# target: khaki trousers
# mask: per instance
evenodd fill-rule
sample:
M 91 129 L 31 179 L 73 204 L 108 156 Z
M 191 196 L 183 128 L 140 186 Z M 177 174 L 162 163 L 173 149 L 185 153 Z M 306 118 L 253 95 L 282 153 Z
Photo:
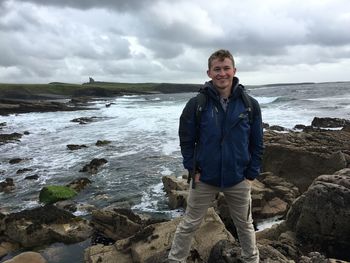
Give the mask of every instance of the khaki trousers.
M 186 212 L 183 219 L 177 227 L 170 251 L 168 257 L 169 262 L 178 262 L 185 263 L 190 250 L 193 236 L 196 230 L 199 228 L 202 221 L 206 214 L 208 209 L 215 197 L 219 192 L 223 192 L 227 203 L 229 207 L 230 214 L 237 230 L 238 236 L 242 250 L 242 257 L 245 263 L 259 263 L 259 253 L 256 244 L 256 240 L 251 211 L 251 185 L 246 179 L 238 184 L 227 188 L 221 188 L 209 185 L 202 182 L 196 183 L 195 190 L 191 187 L 188 199 Z

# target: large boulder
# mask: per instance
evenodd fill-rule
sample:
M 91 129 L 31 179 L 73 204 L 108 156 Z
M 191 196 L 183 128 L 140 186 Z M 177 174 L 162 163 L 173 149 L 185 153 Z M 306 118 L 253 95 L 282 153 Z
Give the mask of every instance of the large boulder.
M 350 253 L 349 249 L 350 243 L 350 169 L 348 168 L 337 172 L 332 175 L 322 175 L 317 178 L 305 193 L 296 200 L 288 213 L 286 222 L 289 228 L 296 232 L 297 236 L 303 243 L 312 247 L 317 251 L 324 251 L 328 256 L 344 259 L 350 259 Z
M 1 218 L 0 223 L 0 231 L 6 239 L 19 244 L 23 247 L 27 248 L 32 247 L 50 244 L 55 242 L 74 243 L 82 241 L 88 238 L 92 233 L 92 228 L 86 220 L 77 217 L 66 211 L 59 209 L 52 205 L 48 205 L 43 207 L 39 207 L 29 210 L 24 210 L 20 212 L 6 215 Z
M 342 131 L 312 131 L 307 133 L 303 132 L 278 133 L 273 131 L 266 131 L 264 134 L 265 149 L 263 157 L 263 171 L 271 172 L 275 175 L 283 178 L 295 185 L 302 192 L 306 191 L 316 177 L 322 174 L 331 174 L 348 166 L 347 155 L 350 155 L 350 133 Z
M 159 263 L 163 261 L 167 255 L 171 245 L 176 228 L 181 219 L 180 217 L 171 221 L 149 225 L 144 229 L 133 236 L 127 239 L 117 241 L 113 246 L 103 246 L 99 245 L 88 248 L 85 252 L 85 261 L 90 263 L 105 262 L 114 262 L 117 257 L 119 262 L 126 263 L 138 262 L 143 263 Z M 228 240 L 234 243 L 234 238 L 226 229 L 219 217 L 211 207 L 208 212 L 201 226 L 195 234 L 191 249 L 191 255 L 195 257 L 200 262 L 207 262 L 211 251 L 215 244 L 221 240 Z M 193 262 L 190 256 L 188 262 Z
M 143 223 L 141 217 L 135 214 L 129 209 L 120 208 L 112 207 L 107 207 L 100 210 L 94 210 L 92 213 L 92 223 L 97 230 L 102 233 L 107 237 L 116 240 L 124 239 L 134 235 L 142 229 Z

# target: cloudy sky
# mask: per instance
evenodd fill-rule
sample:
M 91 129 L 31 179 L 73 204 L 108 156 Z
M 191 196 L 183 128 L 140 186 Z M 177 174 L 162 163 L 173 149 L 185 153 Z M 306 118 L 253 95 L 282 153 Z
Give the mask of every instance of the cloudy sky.
M 306 82 L 343 81 L 350 80 L 350 0 L 309 0 L 305 1 L 289 0 L 160 0 L 0 0 L 0 83 L 46 83 L 54 81 L 76 83 L 87 82 L 89 76 L 101 81 L 128 82 L 154 82 L 201 83 L 207 80 L 207 58 L 214 51 L 221 48 L 229 49 L 236 59 L 238 77 L 244 84 L 260 84 L 290 82 Z

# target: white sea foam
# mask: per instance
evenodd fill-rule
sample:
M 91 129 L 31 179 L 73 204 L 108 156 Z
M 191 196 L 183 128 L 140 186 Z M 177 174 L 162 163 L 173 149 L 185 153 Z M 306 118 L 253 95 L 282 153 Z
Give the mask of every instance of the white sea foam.
M 194 93 L 176 94 L 139 95 L 118 97 L 107 102 L 113 104 L 109 107 L 105 107 L 106 101 L 102 100 L 91 106 L 100 109 L 68 112 L 33 113 L 4 116 L 0 116 L 0 123 L 6 121 L 7 125 L 1 131 L 5 133 L 29 131 L 30 135 L 25 135 L 17 142 L 1 145 L 0 170 L 7 171 L 0 175 L 2 181 L 5 177 L 13 177 L 18 179 L 23 188 L 17 188 L 16 197 L 0 194 L 0 203 L 8 203 L 8 207 L 26 206 L 25 200 L 29 200 L 40 191 L 44 184 L 66 184 L 74 179 L 84 175 L 78 171 L 94 158 L 106 158 L 109 163 L 101 168 L 92 185 L 94 190 L 81 193 L 88 200 L 95 200 L 94 195 L 104 195 L 118 199 L 127 199 L 131 196 L 139 196 L 142 192 L 142 202 L 134 206 L 140 209 L 168 213 L 181 213 L 181 209 L 173 211 L 166 208 L 167 199 L 158 178 L 164 175 L 181 171 L 182 167 L 178 136 L 178 124 L 180 115 L 185 104 Z M 290 100 L 297 92 L 290 96 L 287 89 L 278 87 L 262 90 L 256 97 L 262 105 L 263 121 L 272 125 L 280 125 L 291 129 L 297 124 L 310 125 L 313 117 L 349 117 L 350 97 L 345 91 L 340 95 L 335 96 L 328 100 L 328 96 L 311 100 L 305 100 L 313 97 L 308 95 L 300 99 Z M 39 174 L 39 178 L 34 184 L 15 174 L 22 167 L 30 168 L 34 171 L 25 175 Z M 97 116 L 94 122 L 84 125 L 71 122 L 73 118 Z M 67 150 L 66 144 L 83 144 L 88 147 L 75 151 Z M 15 165 L 8 164 L 10 158 L 29 158 L 25 162 Z M 111 144 L 100 148 L 95 145 L 97 140 L 110 140 Z M 286 101 L 271 103 L 280 97 L 287 97 Z M 144 156 L 157 156 L 149 159 Z
M 264 104 L 268 104 L 273 102 L 279 98 L 280 97 L 255 97 L 255 98 L 259 103 L 259 104 L 263 105 Z

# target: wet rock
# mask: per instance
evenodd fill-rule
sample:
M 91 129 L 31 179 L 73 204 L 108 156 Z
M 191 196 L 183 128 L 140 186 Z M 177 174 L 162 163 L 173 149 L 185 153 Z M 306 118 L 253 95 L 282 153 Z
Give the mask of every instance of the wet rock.
M 323 118 L 315 117 L 312 122 L 311 124 L 313 127 L 326 128 L 333 128 L 342 127 L 346 125 L 350 125 L 350 121 L 345 119 L 335 118 L 331 118 L 327 117 Z
M 19 141 L 21 139 L 22 135 L 23 134 L 18 133 L 14 132 L 16 133 L 6 134 L 0 134 L 0 145 L 3 144 L 9 143 L 15 141 Z
M 25 179 L 28 180 L 37 180 L 39 177 L 39 175 L 35 174 L 36 175 L 26 176 Z
M 86 145 L 82 145 L 68 144 L 67 147 L 68 149 L 73 151 L 74 150 L 82 149 L 83 148 L 87 148 L 87 146 Z
M 29 135 L 31 133 L 28 131 L 24 131 L 23 134 L 25 135 Z
M 106 159 L 102 158 L 98 159 L 99 158 L 94 158 L 91 162 L 83 167 L 79 172 L 87 172 L 93 174 L 97 173 L 99 167 L 108 162 Z
M 66 211 L 59 209 L 52 205 L 42 207 L 38 207 L 30 210 L 24 210 L 20 212 L 6 215 L 0 220 L 2 233 L 10 240 L 17 243 L 26 248 L 50 244 L 55 242 L 74 243 L 82 241 L 88 238 L 92 234 L 92 230 L 87 221 L 77 217 Z
M 278 131 L 282 132 L 280 131 L 288 131 L 290 130 L 286 128 L 281 126 L 275 125 L 273 125 L 268 128 L 271 130 Z
M 103 146 L 107 145 L 111 143 L 111 141 L 107 140 L 98 140 L 95 145 L 98 146 Z
M 87 178 L 85 177 L 81 177 L 74 180 L 70 183 L 66 185 L 68 187 L 76 191 L 77 192 L 79 192 L 84 189 L 93 182 Z
M 52 185 L 50 186 L 46 186 L 42 188 L 40 192 L 39 197 L 40 202 L 47 204 L 51 204 L 56 202 L 59 201 L 68 199 L 72 198 L 77 195 L 77 192 L 71 188 L 66 186 L 62 186 Z
M 264 123 L 263 121 L 262 125 L 263 129 L 269 129 L 270 125 L 268 123 Z
M 5 180 L 1 182 L 0 183 L 0 192 L 9 192 L 15 189 L 15 187 L 14 182 L 12 178 L 5 178 Z
M 9 160 L 9 164 L 16 164 L 21 162 L 25 160 L 21 158 L 14 158 Z
M 25 168 L 17 170 L 16 174 L 21 174 L 31 171 L 33 171 L 33 169 L 28 168 Z
M 47 263 L 47 261 L 40 253 L 34 252 L 24 252 L 16 256 L 9 260 L 4 261 L 4 263 Z
M 70 121 L 72 122 L 76 122 L 80 124 L 87 124 L 95 121 L 97 121 L 95 120 L 99 118 L 94 116 L 92 117 L 84 117 L 76 118 Z
M 23 100 L 17 99 L 19 97 L 15 97 L 16 99 L 0 99 L 0 115 L 6 115 L 14 113 L 18 113 L 39 112 L 46 112 L 65 111 L 86 110 L 90 108 L 77 107 L 73 107 L 63 103 L 55 101 L 35 100 Z
M 296 124 L 298 125 L 295 125 L 293 129 L 300 130 L 301 130 L 305 129 L 306 125 L 300 124 Z

